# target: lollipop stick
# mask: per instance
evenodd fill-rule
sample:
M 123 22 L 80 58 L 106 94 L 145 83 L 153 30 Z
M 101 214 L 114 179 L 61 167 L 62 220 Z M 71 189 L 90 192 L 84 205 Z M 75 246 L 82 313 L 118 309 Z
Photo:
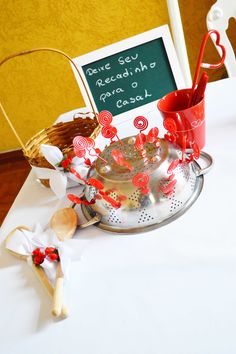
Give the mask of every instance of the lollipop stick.
M 105 163 L 107 163 L 107 161 L 100 156 L 96 154 L 91 154 L 93 153 L 89 152 L 89 155 L 94 157 L 95 156 L 100 159 Z
M 124 145 L 123 144 L 119 138 L 117 134 L 116 136 L 120 144 L 120 145 Z

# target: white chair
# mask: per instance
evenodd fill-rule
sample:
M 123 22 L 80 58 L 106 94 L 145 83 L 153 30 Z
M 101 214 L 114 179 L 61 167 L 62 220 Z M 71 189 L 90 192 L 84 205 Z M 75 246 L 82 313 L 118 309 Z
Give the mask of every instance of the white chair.
M 226 32 L 228 28 L 229 20 L 232 17 L 236 19 L 236 0 L 217 0 L 215 4 L 211 8 L 207 15 L 207 26 L 208 30 L 211 29 L 215 29 L 219 31 L 221 38 L 221 43 L 225 46 L 226 52 L 225 66 L 229 77 L 236 76 L 236 61 L 235 54 Z M 220 48 L 217 45 L 216 48 L 219 52 L 221 54 Z M 215 45 L 215 36 L 211 37 Z
M 185 81 L 186 87 L 191 87 L 192 85 L 192 81 L 189 63 L 188 58 L 185 41 L 184 35 L 181 18 L 180 11 L 178 3 L 178 0 L 167 0 L 167 4 L 170 21 L 172 32 L 175 47 L 179 61 Z M 232 0 L 232 1 L 236 1 L 236 0 Z

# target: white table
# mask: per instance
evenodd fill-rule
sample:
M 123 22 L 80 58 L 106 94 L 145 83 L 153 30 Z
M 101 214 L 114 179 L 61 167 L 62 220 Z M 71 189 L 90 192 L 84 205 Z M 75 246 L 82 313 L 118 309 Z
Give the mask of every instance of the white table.
M 0 287 L 0 353 L 5 354 L 53 354 L 158 354 L 232 354 L 236 352 L 236 206 L 236 184 L 235 179 L 236 165 L 236 78 L 223 80 L 209 84 L 206 97 L 207 143 L 205 150 L 214 157 L 215 164 L 212 170 L 206 176 L 203 190 L 199 198 L 189 211 L 172 223 L 161 228 L 144 234 L 121 236 L 106 233 L 94 227 L 81 231 L 76 235 L 79 247 L 83 250 L 81 260 L 73 263 L 70 279 L 66 287 L 67 302 L 70 306 L 70 317 L 63 321 L 54 321 L 50 316 L 50 300 L 27 265 L 7 254 L 2 244 L 1 250 Z M 14 203 L 1 229 L 1 241 L 12 228 L 21 224 L 31 227 L 37 220 L 45 224 L 59 205 L 52 193 L 38 184 L 31 173 Z

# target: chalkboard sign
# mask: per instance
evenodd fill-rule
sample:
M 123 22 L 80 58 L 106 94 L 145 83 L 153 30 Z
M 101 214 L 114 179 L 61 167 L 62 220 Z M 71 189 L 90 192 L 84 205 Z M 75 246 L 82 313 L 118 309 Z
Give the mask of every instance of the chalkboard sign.
M 106 110 L 110 111 L 115 117 L 130 111 L 134 112 L 134 115 L 143 113 L 157 102 L 156 101 L 167 93 L 176 89 L 184 86 L 183 79 L 176 55 L 167 26 L 163 26 L 98 50 L 74 59 L 79 69 L 97 111 Z M 78 76 L 77 77 L 87 105 L 89 105 L 86 93 Z

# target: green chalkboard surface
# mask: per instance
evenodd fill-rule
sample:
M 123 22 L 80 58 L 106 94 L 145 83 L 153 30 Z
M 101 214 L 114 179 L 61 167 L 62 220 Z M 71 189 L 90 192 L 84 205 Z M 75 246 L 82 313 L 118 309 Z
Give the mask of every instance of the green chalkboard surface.
M 158 38 L 139 45 L 82 66 L 82 69 L 98 110 L 109 110 L 114 116 L 157 100 L 169 92 L 177 89 L 177 87 L 162 38 Z

